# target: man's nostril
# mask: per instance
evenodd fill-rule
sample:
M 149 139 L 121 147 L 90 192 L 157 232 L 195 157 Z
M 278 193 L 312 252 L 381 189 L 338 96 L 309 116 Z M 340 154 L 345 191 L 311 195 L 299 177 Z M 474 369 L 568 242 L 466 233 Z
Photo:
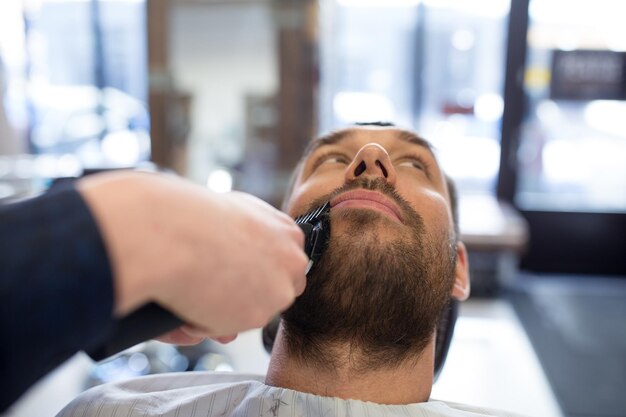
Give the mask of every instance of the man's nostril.
M 376 164 L 381 170 L 384 177 L 386 178 L 388 177 L 388 173 L 387 170 L 383 164 L 378 160 L 376 160 Z
M 365 161 L 361 161 L 359 165 L 355 168 L 354 175 L 356 177 L 360 176 L 366 169 L 366 166 Z

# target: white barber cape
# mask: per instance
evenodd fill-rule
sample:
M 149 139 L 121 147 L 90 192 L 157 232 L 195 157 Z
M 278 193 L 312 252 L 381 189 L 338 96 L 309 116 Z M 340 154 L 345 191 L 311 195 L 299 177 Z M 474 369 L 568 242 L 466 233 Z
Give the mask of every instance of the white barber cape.
M 509 417 L 520 417 L 514 414 L 458 404 L 436 401 L 403 405 L 385 405 L 369 402 L 326 397 L 265 385 L 262 377 L 229 373 L 197 372 L 154 375 L 95 387 L 82 394 L 66 406 L 56 417 L 147 417 L 151 416 L 174 417 L 325 417 L 474 417 L 488 416 Z

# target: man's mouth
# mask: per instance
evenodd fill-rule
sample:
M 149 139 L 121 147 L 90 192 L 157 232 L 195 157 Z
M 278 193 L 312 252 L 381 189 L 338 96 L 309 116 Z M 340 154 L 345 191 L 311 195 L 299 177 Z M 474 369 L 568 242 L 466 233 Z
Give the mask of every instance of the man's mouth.
M 399 223 L 403 223 L 403 219 L 402 214 L 398 206 L 392 201 L 387 198 L 383 195 L 377 192 L 360 189 L 345 192 L 332 199 L 330 203 L 333 209 L 346 208 L 362 208 L 369 209 L 381 212 Z

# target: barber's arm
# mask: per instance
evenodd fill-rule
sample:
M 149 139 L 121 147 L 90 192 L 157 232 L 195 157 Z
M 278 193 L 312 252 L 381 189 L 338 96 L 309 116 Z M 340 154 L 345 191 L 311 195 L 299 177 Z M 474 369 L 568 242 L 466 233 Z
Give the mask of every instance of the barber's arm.
M 158 175 L 126 172 L 105 174 L 81 179 L 76 186 L 77 190 L 60 191 L 71 204 L 34 222 L 25 211 L 19 224 L 3 217 L 1 226 L 20 237 L 25 229 L 35 234 L 15 247 L 6 239 L 3 228 L 0 246 L 12 248 L 14 255 L 21 246 L 20 265 L 15 267 L 11 255 L 0 254 L 0 267 L 4 276 L 6 265 L 10 266 L 8 285 L 2 277 L 2 340 L 13 340 L 2 347 L 2 385 L 13 384 L 12 377 L 25 379 L 0 405 L 4 408 L 31 383 L 76 351 L 96 346 L 108 336 L 113 318 L 122 318 L 148 302 L 155 302 L 173 313 L 187 323 L 186 330 L 170 334 L 170 342 L 194 342 L 204 335 L 215 337 L 225 336 L 265 324 L 274 314 L 288 306 L 304 289 L 307 259 L 303 251 L 303 234 L 291 219 L 260 200 L 241 193 L 218 195 L 179 179 Z M 76 230 L 62 225 L 81 220 L 89 226 L 88 238 L 77 238 Z M 53 206 L 52 194 L 29 202 L 33 212 L 43 211 L 42 206 Z M 58 251 L 62 260 L 49 267 L 41 259 L 49 251 Z M 40 276 L 24 288 L 20 284 L 33 274 L 34 269 Z M 43 225 L 60 224 L 53 234 Z M 15 209 L 6 209 L 9 217 L 16 216 Z M 5 306 L 4 299 L 13 299 L 13 305 Z M 44 230 L 48 235 L 40 236 L 35 230 Z M 17 332 L 20 340 L 14 340 L 12 332 Z
M 111 271 L 105 248 L 97 227 L 83 199 L 73 187 L 64 185 L 40 197 L 0 207 L 0 412 L 4 410 L 38 379 L 81 349 L 88 349 L 105 341 L 113 327 L 113 287 Z

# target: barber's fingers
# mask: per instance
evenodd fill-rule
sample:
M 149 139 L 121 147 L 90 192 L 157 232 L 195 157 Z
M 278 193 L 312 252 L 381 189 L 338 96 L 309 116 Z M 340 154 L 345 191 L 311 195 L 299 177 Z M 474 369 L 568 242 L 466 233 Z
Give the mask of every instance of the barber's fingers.
M 229 343 L 233 341 L 237 338 L 238 335 L 237 334 L 233 334 L 233 335 L 226 336 L 212 337 L 212 339 L 220 343 L 225 344 Z
M 220 336 L 213 336 L 209 334 L 204 330 L 192 325 L 183 325 L 172 331 L 160 336 L 155 339 L 161 342 L 179 345 L 194 345 L 200 343 L 206 339 L 209 338 L 220 343 L 225 344 L 229 343 L 235 340 L 239 335 L 235 334 Z
M 172 331 L 160 336 L 155 339 L 161 342 L 179 345 L 194 345 L 199 343 L 206 339 L 209 335 L 192 332 L 189 332 L 186 325 L 184 325 Z
M 257 210 L 263 210 L 265 215 L 270 215 L 274 218 L 280 219 L 286 224 L 294 224 L 294 220 L 290 216 L 283 212 L 278 210 L 268 203 L 250 194 L 238 191 L 234 191 L 230 193 L 232 197 L 243 200 L 247 200 L 249 204 L 253 205 Z
M 182 326 L 181 325 L 180 330 L 191 337 L 198 338 L 211 338 L 211 339 L 225 344 L 233 341 L 237 338 L 238 334 L 220 335 L 215 335 L 209 333 L 203 329 L 189 324 L 186 324 Z
M 306 287 L 306 270 L 308 265 L 309 259 L 307 255 L 305 254 L 304 249 L 300 255 L 299 253 L 300 260 L 298 264 L 299 268 L 293 276 L 293 281 L 294 289 L 295 293 L 294 298 L 300 296 L 304 291 Z M 302 269 L 302 265 L 304 265 L 304 269 Z
M 306 286 L 306 271 L 309 261 L 309 259 L 304 251 L 305 237 L 304 233 L 300 227 L 296 224 L 292 218 L 285 213 L 277 210 L 268 203 L 248 194 L 237 192 L 233 192 L 230 197 L 240 198 L 242 200 L 246 200 L 252 206 L 259 210 L 264 224 L 268 225 L 273 221 L 279 220 L 273 225 L 278 228 L 272 230 L 272 240 L 279 238 L 284 240 L 281 245 L 277 245 L 276 242 L 265 242 L 273 252 L 267 255 L 272 257 L 279 262 L 277 273 L 286 272 L 286 282 L 291 282 L 293 291 L 283 305 L 283 309 L 289 307 L 295 298 L 303 292 Z M 274 252 L 278 250 L 282 252 Z
M 289 306 L 293 301 L 297 297 L 303 293 L 306 287 L 306 272 L 309 261 L 309 258 L 304 251 L 304 245 L 305 237 L 303 231 L 292 221 L 290 228 L 289 235 L 296 246 L 294 248 L 288 255 L 292 258 L 291 261 L 292 268 L 290 271 L 290 276 L 294 292 L 293 297 L 285 308 Z

